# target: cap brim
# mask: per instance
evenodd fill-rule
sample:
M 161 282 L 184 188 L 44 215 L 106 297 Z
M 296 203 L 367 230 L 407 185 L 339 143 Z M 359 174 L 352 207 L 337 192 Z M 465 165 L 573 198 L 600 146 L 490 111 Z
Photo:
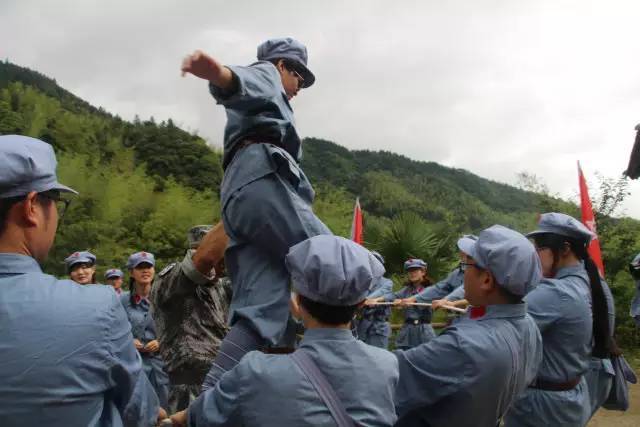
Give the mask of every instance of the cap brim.
M 458 240 L 457 243 L 459 250 L 467 255 L 471 256 L 471 253 L 475 245 L 476 241 L 472 239 L 464 237 Z
M 549 231 L 545 231 L 541 230 L 537 229 L 539 230 L 535 230 L 526 234 L 525 237 L 529 238 L 533 237 L 537 235 L 543 234 L 547 233 L 546 234 L 550 233 Z
M 315 81 L 315 77 L 313 73 L 303 64 L 299 62 L 296 62 L 296 64 L 299 68 L 300 69 L 296 71 L 299 71 L 304 81 L 302 85 L 302 88 L 307 88 L 313 85 Z
M 155 266 L 155 262 L 152 262 L 148 260 L 142 260 L 133 264 L 131 268 L 135 268 L 140 265 L 145 263 L 150 265 L 154 267 Z
M 54 187 L 51 188 L 51 190 L 57 190 L 57 191 L 69 193 L 77 195 L 79 194 L 77 191 L 67 186 L 63 185 L 59 183 L 56 183 Z

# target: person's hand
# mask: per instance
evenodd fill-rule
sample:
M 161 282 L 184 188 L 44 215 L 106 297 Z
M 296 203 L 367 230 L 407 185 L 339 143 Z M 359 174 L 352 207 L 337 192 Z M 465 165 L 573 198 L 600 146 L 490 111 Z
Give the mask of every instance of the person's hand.
M 186 56 L 183 60 L 181 68 L 183 78 L 188 73 L 190 73 L 197 77 L 204 79 L 223 89 L 229 89 L 233 79 L 231 71 L 214 58 L 197 49 L 193 54 Z
M 403 299 L 396 299 L 393 301 L 393 305 L 396 306 L 402 306 L 403 304 Z
M 144 351 L 144 345 L 137 339 L 135 339 L 133 340 L 135 348 L 139 351 Z
M 417 301 L 416 297 L 410 297 L 402 300 L 402 304 L 403 306 L 407 306 L 407 305 L 416 303 Z
M 149 341 L 144 347 L 144 350 L 151 353 L 155 352 L 159 350 L 159 342 L 156 340 L 151 340 L 153 341 Z
M 469 304 L 467 300 L 466 299 L 462 299 L 454 302 L 449 302 L 451 306 L 461 308 L 466 308 Z
M 433 300 L 432 303 L 432 308 L 433 310 L 437 310 L 442 307 L 449 304 L 449 301 L 445 299 L 440 299 L 436 300 Z
M 376 304 L 377 302 L 377 300 L 375 299 L 366 299 L 364 303 L 365 306 L 372 306 Z
M 209 276 L 214 267 L 224 258 L 224 253 L 226 249 L 229 239 L 225 232 L 222 222 L 219 222 L 203 237 L 199 245 L 192 258 L 193 263 L 197 270 L 205 276 Z
M 172 415 L 170 418 L 172 422 L 174 427 L 186 427 L 187 425 L 187 410 L 183 410 Z
M 167 425 L 166 420 L 168 420 L 168 415 L 166 411 L 161 407 L 160 407 L 158 411 L 157 424 L 158 426 Z M 172 425 L 173 424 L 168 424 L 168 425 Z

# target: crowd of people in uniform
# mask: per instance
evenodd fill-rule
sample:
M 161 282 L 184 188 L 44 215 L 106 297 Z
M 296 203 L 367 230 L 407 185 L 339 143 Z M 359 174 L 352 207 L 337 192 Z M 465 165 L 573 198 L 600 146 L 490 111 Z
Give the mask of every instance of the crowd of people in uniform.
M 65 259 L 70 280 L 52 277 L 39 268 L 53 244 L 60 219 L 76 191 L 58 182 L 55 155 L 50 144 L 23 135 L 0 136 L 0 417 L 3 425 L 151 426 L 160 423 L 179 426 L 263 425 L 268 426 L 330 425 L 345 426 L 584 426 L 598 408 L 611 399 L 622 358 L 613 338 L 615 314 L 612 295 L 586 250 L 594 235 L 582 223 L 563 213 L 541 214 L 537 229 L 525 236 L 500 224 L 458 239 L 459 265 L 443 280 L 433 285 L 424 260 L 411 258 L 404 264 L 408 280 L 397 293 L 385 273 L 383 256 L 351 241 L 334 235 L 312 211 L 314 192 L 299 164 L 301 146 L 289 100 L 316 80 L 307 66 L 307 49 L 294 38 L 269 39 L 258 47 L 258 61 L 248 66 L 227 66 L 198 50 L 184 59 L 181 70 L 206 80 L 212 97 L 228 112 L 224 143 L 221 223 L 214 226 L 196 226 L 188 232 L 189 247 L 184 258 L 156 274 L 154 254 L 142 250 L 127 260 L 128 292 L 123 291 L 124 272 L 114 267 L 106 271 L 107 286 L 96 284 L 96 256 L 83 250 Z M 470 306 L 438 335 L 431 326 L 433 309 Z M 389 352 L 390 308 L 401 308 L 405 319 Z M 629 265 L 633 276 L 640 279 L 640 255 Z M 634 375 L 625 364 L 623 384 Z

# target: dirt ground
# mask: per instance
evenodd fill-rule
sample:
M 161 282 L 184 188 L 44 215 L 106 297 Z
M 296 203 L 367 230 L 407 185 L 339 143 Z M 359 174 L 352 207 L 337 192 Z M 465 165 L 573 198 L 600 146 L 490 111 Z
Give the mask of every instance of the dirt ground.
M 588 423 L 588 427 L 636 427 L 640 426 L 640 384 L 630 385 L 630 407 L 627 412 L 611 411 L 600 409 L 596 414 L 592 420 Z

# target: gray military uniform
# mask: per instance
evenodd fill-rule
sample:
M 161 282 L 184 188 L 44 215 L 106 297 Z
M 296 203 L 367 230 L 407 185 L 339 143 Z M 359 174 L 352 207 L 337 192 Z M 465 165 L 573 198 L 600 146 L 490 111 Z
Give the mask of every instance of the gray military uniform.
M 534 322 L 526 313 L 526 304 L 488 306 L 482 310 L 471 311 L 470 316 L 461 319 L 428 343 L 406 351 L 396 351 L 400 369 L 400 382 L 397 390 L 396 405 L 399 417 L 398 426 L 454 426 L 458 427 L 495 426 L 517 395 L 524 390 L 535 377 L 541 358 L 542 346 L 540 334 Z
M 246 355 L 235 368 L 223 375 L 217 386 L 204 392 L 189 408 L 189 426 L 307 426 L 336 426 L 328 409 L 306 376 L 287 355 L 268 355 L 255 351 Z M 331 329 L 307 330 L 299 348 L 308 352 L 332 386 L 348 412 L 360 426 L 392 426 L 396 419 L 392 401 L 398 380 L 397 362 L 391 353 L 356 340 L 349 330 Z
M 400 369 L 400 380 L 396 398 L 396 407 L 400 418 L 396 426 L 462 427 L 495 426 L 517 396 L 525 390 L 535 377 L 542 358 L 542 339 L 533 319 L 528 315 L 526 303 L 472 307 L 468 314 L 431 341 L 409 350 L 396 352 Z M 524 236 L 497 224 L 482 232 L 477 240 L 463 251 L 475 260 L 474 267 L 490 271 L 497 285 L 513 295 L 522 296 L 537 285 L 542 277 L 540 263 L 534 247 Z M 479 286 L 472 282 L 471 287 Z
M 542 380 L 557 383 L 567 382 L 585 374 L 588 369 L 592 343 L 592 331 L 591 298 L 588 275 L 582 265 L 560 269 L 554 279 L 544 279 L 537 288 L 527 295 L 528 311 L 535 321 L 542 334 L 544 348 L 543 359 L 537 377 Z M 512 406 L 505 420 L 507 426 L 538 426 L 542 425 L 583 426 L 587 421 L 591 412 L 586 381 L 583 377 L 578 385 L 570 390 L 558 392 L 531 388 Z

